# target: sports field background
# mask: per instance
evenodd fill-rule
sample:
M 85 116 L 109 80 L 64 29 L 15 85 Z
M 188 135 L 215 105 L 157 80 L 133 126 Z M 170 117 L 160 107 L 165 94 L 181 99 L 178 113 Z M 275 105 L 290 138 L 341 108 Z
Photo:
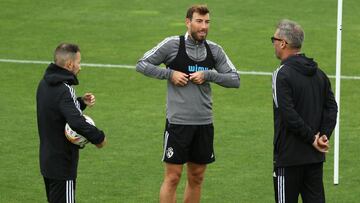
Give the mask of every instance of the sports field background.
M 105 131 L 109 144 L 100 150 L 90 145 L 81 150 L 76 191 L 77 202 L 158 202 L 158 193 L 163 174 L 162 155 L 162 136 L 165 119 L 166 82 L 145 77 L 132 69 L 89 67 L 83 67 L 79 77 L 80 85 L 76 87 L 77 95 L 90 91 L 96 95 L 97 103 L 94 108 L 87 109 L 85 113 L 93 118 L 99 128 Z M 82 63 L 117 64 L 134 65 L 142 55 L 166 37 L 186 33 L 184 22 L 186 9 L 195 2 L 187 1 L 134 0 L 130 1 L 103 0 L 54 1 L 36 0 L 29 1 L 11 0 L 0 0 L 0 59 L 38 60 L 50 61 L 55 47 L 61 42 L 72 42 L 81 45 Z M 215 139 L 216 162 L 207 168 L 201 202 L 222 203 L 262 203 L 273 202 L 272 167 L 272 142 L 273 136 L 271 76 L 241 75 L 241 89 L 226 89 L 213 84 Z M 257 71 L 272 72 L 280 62 L 275 58 L 270 38 L 273 34 L 276 23 L 283 18 L 295 20 L 303 26 L 306 35 L 303 50 L 308 56 L 315 58 L 326 73 L 335 75 L 337 0 L 331 0 L 275 0 L 263 1 L 228 0 L 224 1 L 207 1 L 211 14 L 211 24 L 208 39 L 221 45 L 239 71 Z M 0 203 L 45 202 L 45 193 L 38 162 L 38 149 L 39 143 L 36 120 L 35 95 L 37 85 L 47 65 L 43 64 L 0 63 L 0 137 Z M 333 145 L 324 167 L 324 181 L 328 203 L 360 203 L 360 157 L 359 138 L 360 80 L 342 80 L 341 91 L 340 185 L 333 186 Z M 359 54 L 360 32 L 360 3 L 356 0 L 344 0 L 343 31 L 342 74 L 349 76 L 360 76 Z M 178 190 L 178 201 L 181 202 L 185 182 L 183 178 Z M 335 91 L 335 80 L 331 81 Z

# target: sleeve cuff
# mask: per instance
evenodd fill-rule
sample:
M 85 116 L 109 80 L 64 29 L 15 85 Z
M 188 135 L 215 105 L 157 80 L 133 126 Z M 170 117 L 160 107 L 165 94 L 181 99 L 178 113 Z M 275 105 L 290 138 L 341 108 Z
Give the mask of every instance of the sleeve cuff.
M 172 76 L 174 72 L 174 71 L 170 69 L 166 69 L 168 70 L 167 77 L 168 80 L 171 80 Z
M 91 143 L 97 145 L 95 144 L 99 144 L 103 142 L 105 138 L 105 136 L 104 132 L 100 130 L 100 136 L 99 134 L 98 138 L 94 139 Z
M 316 132 L 314 132 L 314 131 L 310 129 L 309 132 L 308 138 L 307 141 L 308 143 L 313 144 L 313 143 L 315 140 L 315 136 Z
M 320 135 L 326 135 L 328 139 L 330 139 L 332 132 L 333 131 L 327 130 L 321 130 L 320 133 Z
M 204 73 L 204 77 L 205 81 L 210 81 L 211 75 L 211 71 L 203 71 Z
M 82 98 L 83 97 L 78 97 L 77 99 L 80 104 L 80 109 L 83 110 L 85 109 L 87 105 L 85 104 Z

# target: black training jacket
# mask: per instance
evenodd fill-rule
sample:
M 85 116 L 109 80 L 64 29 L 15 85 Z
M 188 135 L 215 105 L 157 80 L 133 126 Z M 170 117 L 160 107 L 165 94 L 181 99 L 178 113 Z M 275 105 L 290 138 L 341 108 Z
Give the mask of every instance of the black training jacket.
M 321 135 L 325 134 L 329 139 L 336 124 L 337 110 L 337 106 L 329 79 L 323 71 L 317 67 L 317 63 L 303 54 L 300 54 L 291 56 L 283 61 L 278 69 L 273 74 L 273 82 L 272 80 L 273 92 L 274 126 L 274 166 L 279 167 L 283 167 L 317 163 L 325 161 L 325 155 L 317 151 L 312 144 L 318 131 Z
M 85 121 L 82 111 L 86 106 L 80 97 L 76 98 L 75 91 L 71 85 L 78 85 L 78 81 L 75 75 L 69 71 L 56 65 L 51 63 L 46 70 L 45 74 L 39 84 L 36 97 L 37 103 L 37 114 L 38 130 L 40 138 L 40 166 L 42 175 L 47 178 L 65 180 L 75 179 L 77 174 L 77 169 L 79 154 L 79 147 L 68 141 L 64 134 L 65 123 L 69 123 L 71 128 L 88 139 L 92 144 L 100 144 L 104 139 L 104 133 L 95 127 Z

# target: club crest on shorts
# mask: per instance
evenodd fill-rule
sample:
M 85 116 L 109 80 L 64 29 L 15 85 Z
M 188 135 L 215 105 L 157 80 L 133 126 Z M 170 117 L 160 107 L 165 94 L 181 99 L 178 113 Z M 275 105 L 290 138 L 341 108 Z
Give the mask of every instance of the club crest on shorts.
M 170 147 L 166 150 L 166 154 L 167 158 L 171 158 L 173 156 L 174 152 L 172 147 Z

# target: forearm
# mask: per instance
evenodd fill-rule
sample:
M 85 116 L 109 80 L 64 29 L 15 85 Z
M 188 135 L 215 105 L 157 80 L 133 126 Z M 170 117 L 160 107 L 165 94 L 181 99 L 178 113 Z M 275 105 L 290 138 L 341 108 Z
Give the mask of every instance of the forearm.
M 215 71 L 204 71 L 204 77 L 206 81 L 208 81 L 213 82 L 224 87 L 233 88 L 239 88 L 240 84 L 240 78 L 238 73 L 234 71 L 226 73 L 219 73 Z
M 136 70 L 141 73 L 149 77 L 160 79 L 167 79 L 171 78 L 172 70 L 170 69 L 161 68 L 148 62 L 144 61 L 139 61 L 136 66 Z
M 87 105 L 85 103 L 82 98 L 83 97 L 77 97 L 77 99 L 80 105 L 80 108 L 82 111 L 85 110 Z
M 99 144 L 103 142 L 105 135 L 103 131 L 92 125 L 87 122 L 86 122 L 85 118 L 81 117 L 68 117 L 69 120 L 67 120 L 68 123 L 72 129 L 83 136 L 93 144 Z
M 332 91 L 330 86 L 330 82 L 329 82 L 328 96 L 327 100 L 325 104 L 322 116 L 322 120 L 321 129 L 320 133 L 323 135 L 324 133 L 329 139 L 336 125 L 337 119 L 338 107 L 336 102 Z
M 288 130 L 292 132 L 296 135 L 300 137 L 303 141 L 311 144 L 314 140 L 314 136 L 317 132 L 315 131 L 308 125 L 305 122 L 301 117 L 294 109 L 285 108 L 280 106 L 279 110 L 281 115 L 282 115 L 283 121 Z

